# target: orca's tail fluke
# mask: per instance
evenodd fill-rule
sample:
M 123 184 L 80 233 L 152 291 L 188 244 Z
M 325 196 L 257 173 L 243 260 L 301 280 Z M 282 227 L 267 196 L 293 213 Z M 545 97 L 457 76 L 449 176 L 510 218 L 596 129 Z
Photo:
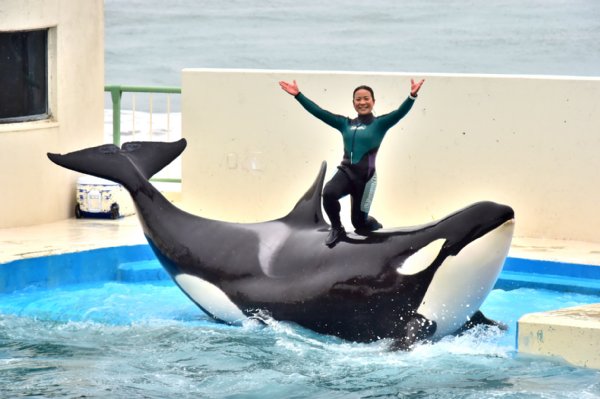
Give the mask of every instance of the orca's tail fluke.
M 46 154 L 50 160 L 60 166 L 79 172 L 111 180 L 130 188 L 136 186 L 135 182 L 141 177 L 148 179 L 169 164 L 183 152 L 187 144 L 185 138 L 175 142 L 168 143 L 162 142 L 130 142 L 123 144 L 121 148 L 111 144 L 88 148 L 63 155 L 50 153 Z

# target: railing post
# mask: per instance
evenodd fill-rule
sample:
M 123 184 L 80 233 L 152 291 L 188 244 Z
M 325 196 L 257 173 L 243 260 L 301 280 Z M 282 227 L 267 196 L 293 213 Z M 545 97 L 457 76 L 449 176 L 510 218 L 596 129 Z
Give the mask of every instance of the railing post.
M 106 86 L 104 91 L 109 91 L 111 94 L 113 118 L 113 144 L 120 147 L 120 139 L 121 131 L 120 133 L 121 121 L 121 106 L 122 88 L 119 86 Z
M 120 137 L 121 131 L 120 133 L 121 119 L 121 100 L 122 92 L 120 87 L 116 87 L 111 93 L 112 100 L 113 104 L 113 142 L 116 146 L 120 147 Z

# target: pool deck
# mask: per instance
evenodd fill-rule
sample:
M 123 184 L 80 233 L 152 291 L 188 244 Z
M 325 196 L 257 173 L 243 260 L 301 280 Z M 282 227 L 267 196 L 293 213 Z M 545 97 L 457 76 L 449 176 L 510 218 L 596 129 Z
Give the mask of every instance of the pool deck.
M 94 249 L 127 245 L 147 244 L 139 221 L 136 215 L 132 215 L 115 220 L 103 219 L 69 219 L 47 224 L 25 227 L 0 229 L 0 264 L 22 259 L 60 254 Z M 514 237 L 509 254 L 510 257 L 589 265 L 600 266 L 600 243 L 519 237 Z
M 132 215 L 115 220 L 105 219 L 69 219 L 47 224 L 23 227 L 0 229 L 0 264 L 23 259 L 68 253 L 103 248 L 130 245 L 147 244 L 139 221 L 136 215 Z
M 48 224 L 25 227 L 0 229 L 0 264 L 26 259 L 112 247 L 138 245 L 147 243 L 137 216 L 133 215 L 116 220 L 90 219 L 70 219 Z M 517 345 L 519 352 L 538 355 L 560 357 L 573 364 L 581 367 L 600 368 L 600 304 L 525 315 L 518 321 Z M 508 257 L 581 265 L 600 266 L 600 243 L 594 243 L 519 237 L 514 237 Z

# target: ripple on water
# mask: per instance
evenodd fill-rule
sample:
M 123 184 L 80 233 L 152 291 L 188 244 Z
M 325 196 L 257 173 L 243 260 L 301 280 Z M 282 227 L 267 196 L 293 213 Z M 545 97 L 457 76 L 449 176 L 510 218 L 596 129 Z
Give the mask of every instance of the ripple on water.
M 408 353 L 388 351 L 389 340 L 366 344 L 351 343 L 314 333 L 292 324 L 265 318 L 260 322 L 252 319 L 239 328 L 217 323 L 202 314 L 173 284 L 129 284 L 107 283 L 44 291 L 33 290 L 2 296 L 0 300 L 0 383 L 6 396 L 40 396 L 183 397 L 252 398 L 275 397 L 298 398 L 353 398 L 376 397 L 425 398 L 470 398 L 491 397 L 514 398 L 590 398 L 600 396 L 600 372 L 572 367 L 557 359 L 522 356 L 514 352 L 515 322 L 522 313 L 598 301 L 597 297 L 536 290 L 493 291 L 482 308 L 486 314 L 511 326 L 508 332 L 492 329 L 476 328 L 459 337 L 447 337 L 434 344 L 421 344 Z

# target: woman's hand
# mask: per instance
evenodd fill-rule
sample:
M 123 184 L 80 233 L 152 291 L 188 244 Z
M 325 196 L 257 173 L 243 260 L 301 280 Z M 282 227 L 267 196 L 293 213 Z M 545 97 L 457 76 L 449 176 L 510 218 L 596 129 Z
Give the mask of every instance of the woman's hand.
M 416 97 L 421 87 L 425 80 L 423 79 L 416 83 L 415 82 L 412 78 L 411 81 L 411 89 L 410 93 L 412 97 Z
M 294 79 L 293 83 L 289 83 L 284 81 L 280 81 L 279 84 L 283 90 L 290 94 L 291 95 L 295 96 L 300 92 L 297 84 L 295 80 Z

